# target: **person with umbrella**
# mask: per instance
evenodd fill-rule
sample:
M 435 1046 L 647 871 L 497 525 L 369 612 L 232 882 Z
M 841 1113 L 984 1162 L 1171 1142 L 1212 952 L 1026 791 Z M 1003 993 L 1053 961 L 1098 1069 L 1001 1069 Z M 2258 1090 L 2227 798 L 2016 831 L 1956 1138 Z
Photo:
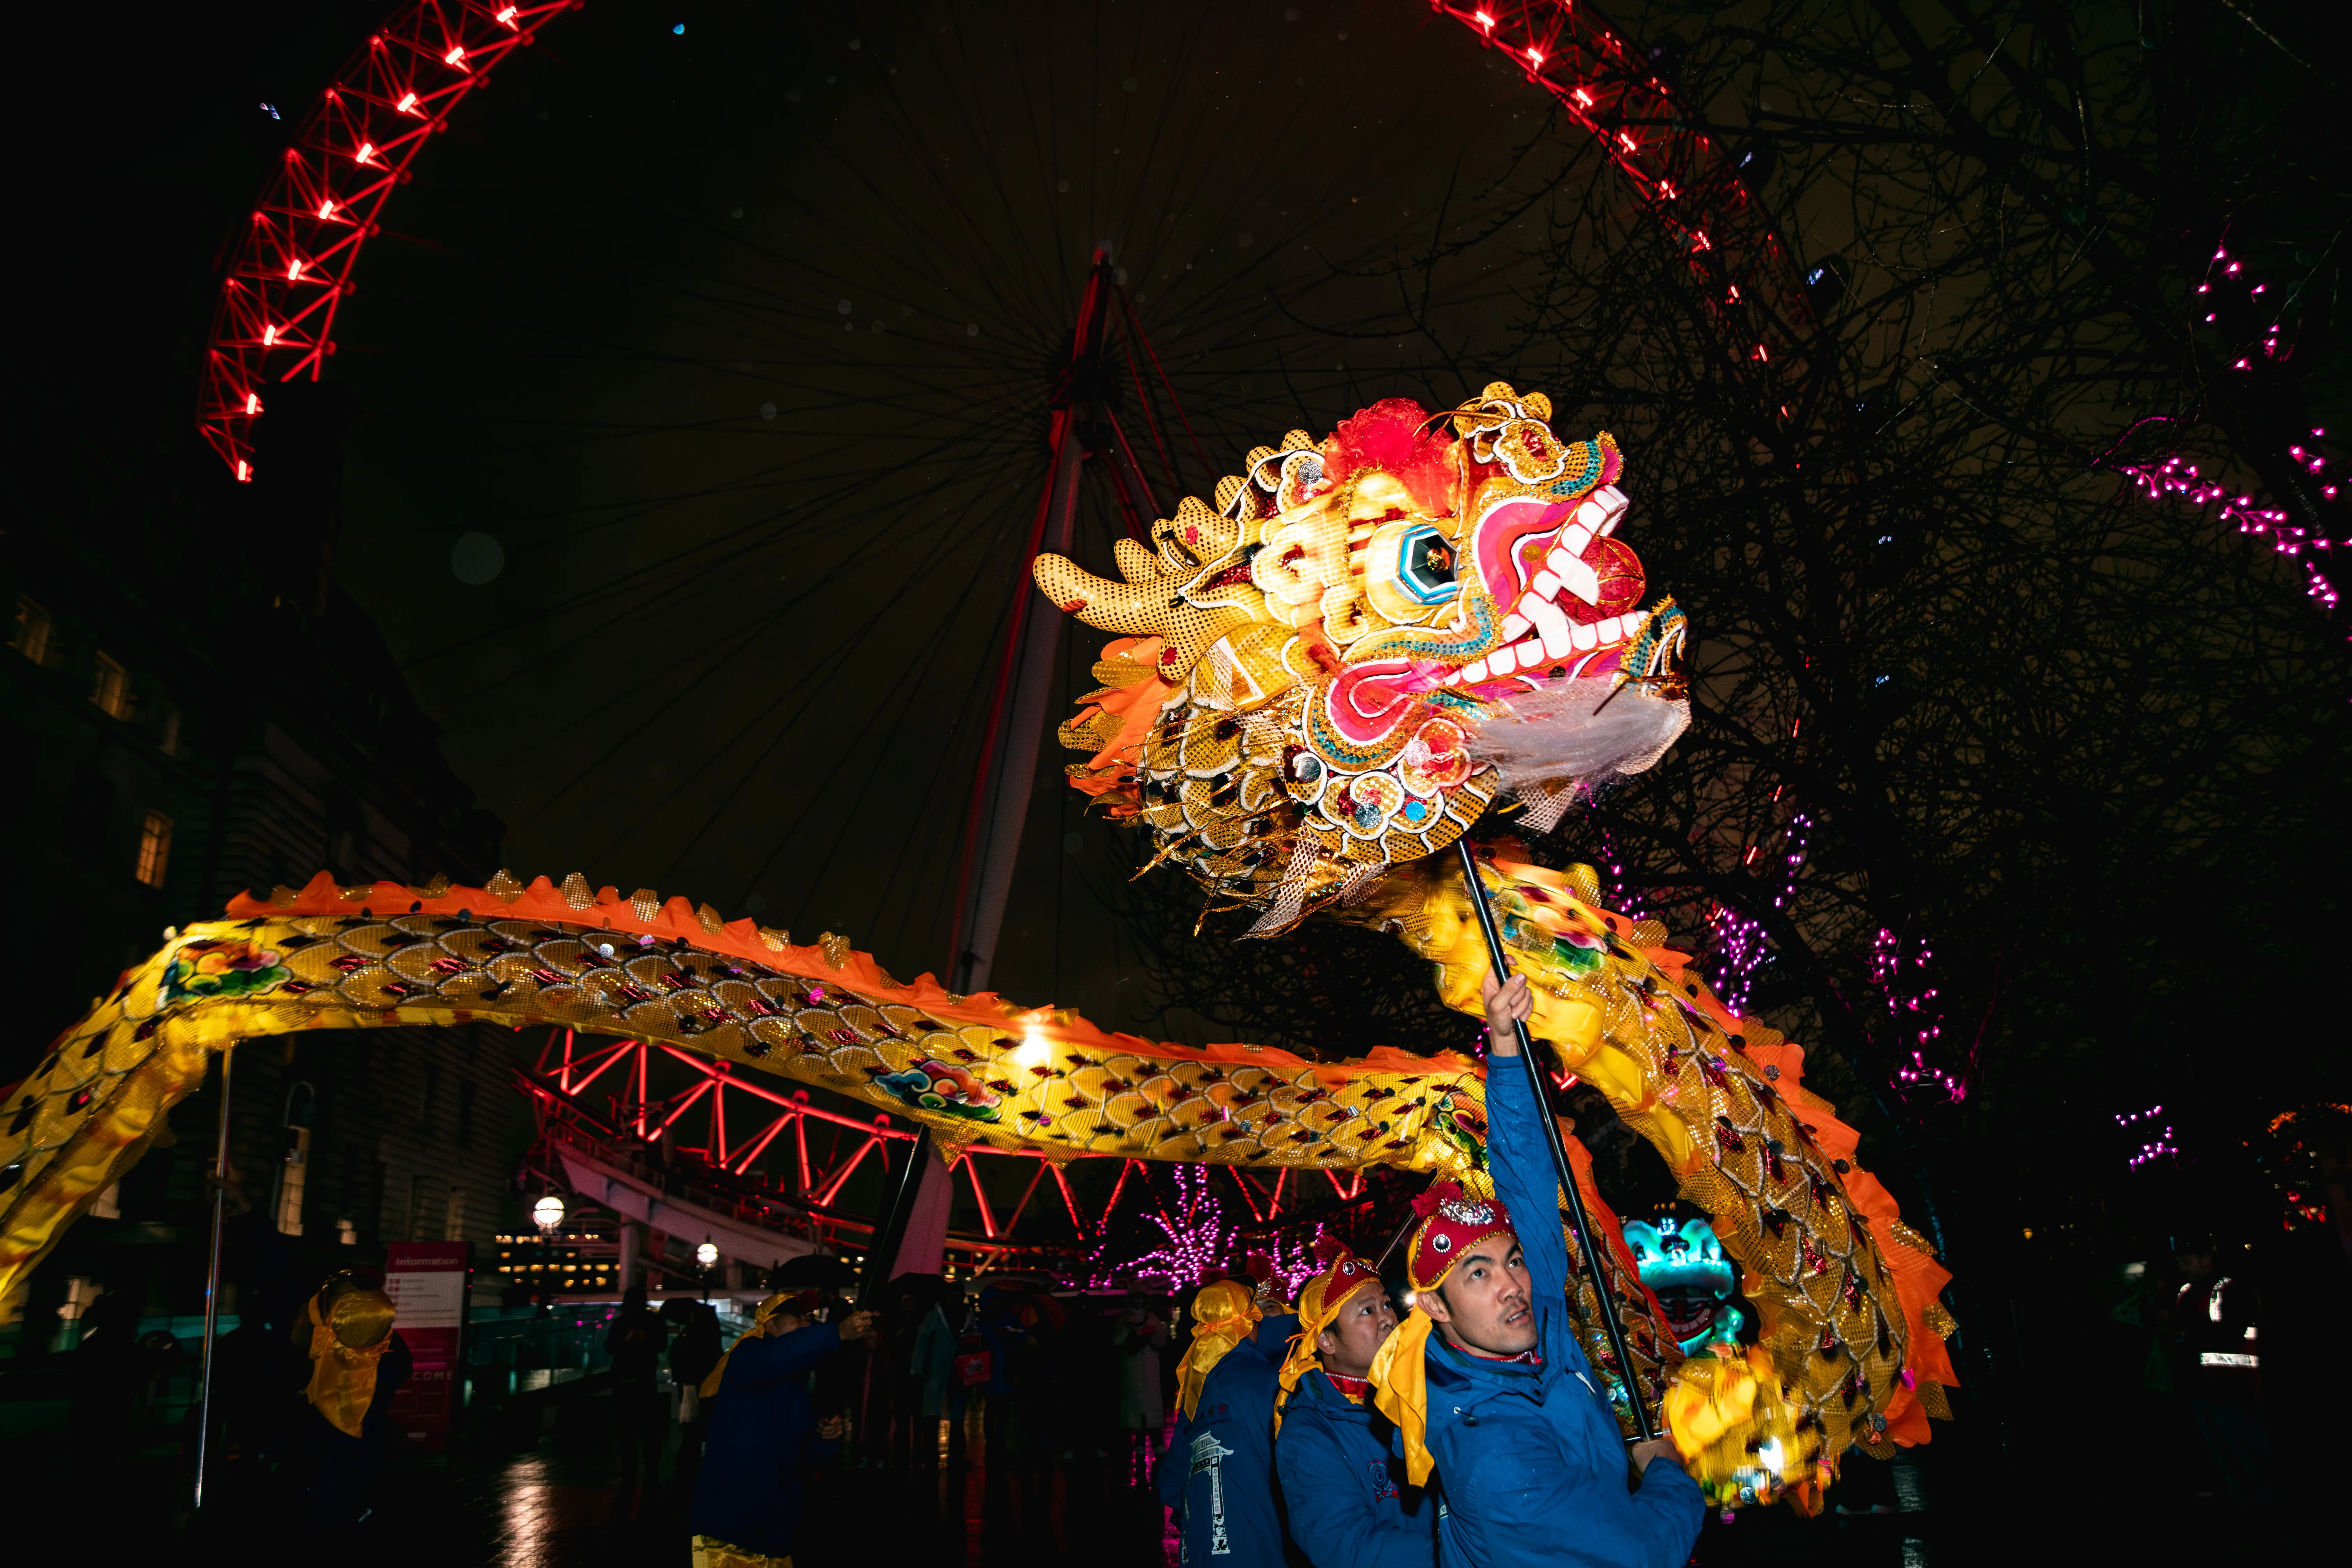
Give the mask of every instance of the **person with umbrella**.
M 845 1342 L 862 1341 L 873 1327 L 874 1313 L 855 1311 L 838 1325 L 813 1321 L 822 1298 L 814 1289 L 793 1295 L 773 1294 L 758 1307 L 754 1324 L 701 1383 L 699 1395 L 709 1405 L 709 1437 L 691 1517 L 694 1568 L 771 1568 L 789 1563 L 802 1518 L 802 1468 L 816 1452 L 836 1445 L 847 1423 L 840 1415 L 815 1419 L 808 1386 L 814 1368 Z

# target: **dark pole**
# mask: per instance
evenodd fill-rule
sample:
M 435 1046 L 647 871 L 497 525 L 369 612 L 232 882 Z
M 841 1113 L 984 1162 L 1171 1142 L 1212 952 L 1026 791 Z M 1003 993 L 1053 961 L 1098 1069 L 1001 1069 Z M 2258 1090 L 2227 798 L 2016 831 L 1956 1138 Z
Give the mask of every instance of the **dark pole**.
M 221 1051 L 220 1100 L 211 1229 L 205 1288 L 199 1401 L 200 1419 L 193 1502 L 199 1510 L 204 1505 L 208 1468 L 219 1300 L 223 1256 L 231 1121 L 231 1088 L 235 1042 Z
M 910 1146 L 910 1154 L 880 1224 L 876 1228 L 873 1244 L 860 1275 L 857 1305 L 859 1310 L 877 1309 L 880 1295 L 905 1237 L 927 1165 L 933 1158 L 931 1133 L 925 1128 Z
M 1517 1042 L 1558 1180 L 1580 1246 L 1595 1278 L 1596 1292 L 1607 1336 L 1620 1368 L 1620 1382 L 1626 1392 L 1640 1441 L 1655 1436 L 1615 1308 L 1606 1249 L 1596 1242 L 1555 1117 L 1551 1114 L 1549 1090 L 1526 1023 L 1515 1022 Z M 1510 971 L 1468 838 L 1456 839 L 1463 875 L 1484 936 L 1497 985 L 1507 983 Z

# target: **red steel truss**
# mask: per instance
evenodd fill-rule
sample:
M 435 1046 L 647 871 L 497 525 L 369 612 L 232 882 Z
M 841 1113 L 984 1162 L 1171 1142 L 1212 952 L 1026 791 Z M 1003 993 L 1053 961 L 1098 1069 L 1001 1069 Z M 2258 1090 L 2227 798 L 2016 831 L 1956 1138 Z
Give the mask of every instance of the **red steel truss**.
M 252 479 L 252 428 L 273 384 L 305 377 L 317 380 L 334 348 L 332 330 L 339 304 L 352 294 L 358 258 L 394 187 L 407 182 L 417 153 L 468 93 L 489 83 L 491 68 L 555 16 L 585 0 L 522 5 L 510 0 L 417 0 L 398 9 L 346 64 L 298 129 L 280 166 L 269 174 L 247 232 L 233 238 L 216 303 L 199 389 L 198 428 L 242 481 Z
M 1717 321 L 1737 357 L 1768 366 L 1801 352 L 1815 323 L 1814 313 L 1768 214 L 1738 177 L 1730 150 L 1696 128 L 1670 88 L 1603 18 L 1570 0 L 1494 0 L 1467 5 L 1434 0 L 1431 8 L 1468 26 L 1485 46 L 1503 53 L 1595 139 L 1640 198 L 1647 214 L 1686 246 L 1694 266 L 1710 279 Z
M 919 1133 L 884 1114 L 862 1119 L 813 1104 L 806 1090 L 786 1090 L 713 1059 L 642 1039 L 584 1040 L 572 1030 L 551 1031 L 532 1068 L 517 1076 L 539 1109 L 542 1139 L 572 1143 L 607 1162 L 654 1173 L 646 1155 L 664 1147 L 672 1159 L 659 1173 L 693 1202 L 744 1221 L 848 1249 L 869 1245 L 873 1218 L 837 1207 L 845 1183 L 870 1157 L 888 1170 L 892 1145 L 911 1145 Z M 1139 1162 L 1127 1159 L 1096 1214 L 1069 1182 L 1066 1164 L 1037 1151 L 1003 1151 L 975 1142 L 956 1157 L 953 1164 L 970 1189 L 971 1209 L 956 1200 L 964 1229 L 950 1231 L 947 1249 L 958 1262 L 980 1268 L 1004 1266 L 1040 1255 L 1080 1253 L 1105 1236 Z M 1221 1165 L 1256 1226 L 1273 1226 L 1305 1198 L 1286 1167 L 1268 1173 Z M 1031 1163 L 1017 1200 L 1001 1213 L 981 1178 L 978 1156 Z M 1049 1173 L 1071 1228 L 1033 1223 L 1025 1237 L 1015 1233 Z M 1355 1201 L 1366 1193 L 1365 1174 L 1321 1173 L 1340 1202 Z M 811 1153 L 813 1128 L 836 1146 Z M 561 1162 L 549 1160 L 538 1173 L 562 1181 Z M 679 1141 L 699 1131 L 705 1141 L 698 1147 Z M 846 1148 L 838 1146 L 842 1131 L 855 1136 Z
M 552 1032 L 521 1086 L 540 1103 L 542 1126 L 574 1142 L 602 1142 L 639 1164 L 649 1147 L 664 1146 L 685 1160 L 680 1178 L 699 1203 L 729 1205 L 740 1218 L 835 1245 L 866 1246 L 872 1234 L 873 1219 L 835 1207 L 845 1184 L 870 1156 L 887 1170 L 892 1144 L 912 1145 L 919 1131 L 881 1114 L 865 1120 L 814 1105 L 805 1090 L 786 1091 L 718 1061 L 641 1039 L 587 1043 L 569 1030 Z M 950 1233 L 948 1250 L 960 1261 L 988 1268 L 1038 1250 L 1080 1251 L 1106 1231 L 1126 1173 L 1098 1215 L 1089 1217 L 1061 1163 L 1036 1151 L 1008 1152 L 973 1143 L 952 1161 L 968 1184 L 980 1232 Z M 1008 1211 L 1000 1215 L 981 1178 L 976 1156 L 1027 1162 L 1034 1167 Z M 1026 1240 L 1014 1233 L 1050 1172 L 1071 1228 L 1033 1226 Z M 844 1131 L 856 1135 L 848 1149 L 811 1158 L 811 1129 L 835 1136 Z M 656 1068 L 666 1085 L 687 1074 L 686 1087 L 656 1095 L 652 1083 Z M 698 1129 L 705 1136 L 699 1148 L 678 1142 Z M 782 1142 L 783 1159 L 768 1159 L 763 1175 L 761 1161 Z M 585 1097 L 601 1083 L 600 1108 Z

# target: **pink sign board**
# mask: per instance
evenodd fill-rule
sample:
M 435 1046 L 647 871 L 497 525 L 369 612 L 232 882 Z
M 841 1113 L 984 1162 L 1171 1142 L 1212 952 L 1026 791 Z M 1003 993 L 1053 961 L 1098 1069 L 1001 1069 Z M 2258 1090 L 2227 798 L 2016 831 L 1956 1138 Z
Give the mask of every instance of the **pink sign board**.
M 470 1279 L 470 1246 L 466 1242 L 445 1243 L 393 1243 L 388 1246 L 384 1287 L 395 1309 L 394 1327 L 413 1354 L 414 1371 L 410 1380 L 394 1394 L 390 1412 L 394 1426 L 429 1452 L 446 1452 L 463 1384 L 462 1340 Z

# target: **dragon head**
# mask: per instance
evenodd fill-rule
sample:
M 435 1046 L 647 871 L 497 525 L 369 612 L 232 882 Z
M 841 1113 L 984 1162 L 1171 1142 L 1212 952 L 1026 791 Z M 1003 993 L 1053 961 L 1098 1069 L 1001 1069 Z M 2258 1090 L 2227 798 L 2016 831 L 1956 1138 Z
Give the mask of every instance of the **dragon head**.
M 1549 427 L 1549 400 L 1496 382 L 1462 407 L 1436 415 L 1399 398 L 1360 411 L 1318 445 L 1304 430 L 1248 454 L 1246 473 L 1221 480 L 1214 506 L 1190 497 L 1151 530 L 1151 547 L 1123 539 L 1114 547 L 1120 580 L 1096 577 L 1060 555 L 1040 554 L 1034 577 L 1054 604 L 1093 627 L 1119 634 L 1094 668 L 1104 688 L 1088 695 L 1060 739 L 1090 759 L 1069 768 L 1073 784 L 1152 829 L 1162 858 L 1181 861 L 1221 895 L 1264 910 L 1255 931 L 1271 935 L 1392 868 L 1443 850 L 1507 790 L 1523 803 L 1527 827 L 1547 832 L 1579 792 L 1651 766 L 1688 722 L 1679 665 L 1685 621 L 1670 599 L 1644 611 L 1642 564 L 1614 534 L 1628 508 L 1613 438 L 1562 441 Z

